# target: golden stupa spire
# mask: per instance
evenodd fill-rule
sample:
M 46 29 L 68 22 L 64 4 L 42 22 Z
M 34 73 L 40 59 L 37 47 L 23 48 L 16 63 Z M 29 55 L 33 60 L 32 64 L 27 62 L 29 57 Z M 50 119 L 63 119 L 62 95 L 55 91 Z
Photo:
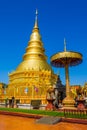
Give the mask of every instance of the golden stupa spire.
M 64 51 L 66 51 L 66 39 L 64 37 Z
M 30 41 L 29 39 L 28 45 L 26 49 L 26 51 L 23 57 L 23 61 L 21 63 L 17 68 L 18 71 L 21 70 L 23 71 L 25 69 L 30 70 L 34 69 L 32 70 L 41 70 L 39 69 L 44 70 L 52 70 L 51 67 L 47 62 L 47 56 L 45 54 L 45 50 L 43 46 L 43 44 L 39 30 L 38 24 L 38 20 L 37 15 L 38 15 L 38 11 L 36 10 L 35 24 L 34 25 L 32 32 L 30 36 Z
M 35 19 L 35 23 L 34 28 L 38 28 L 38 10 L 36 8 L 36 14 L 35 12 L 36 16 Z
M 38 21 L 38 10 L 36 8 L 36 12 L 35 15 L 36 13 L 35 19 L 35 23 L 33 28 L 32 33 L 30 37 L 30 41 L 38 41 L 43 42 L 41 40 L 41 36 L 39 32 Z

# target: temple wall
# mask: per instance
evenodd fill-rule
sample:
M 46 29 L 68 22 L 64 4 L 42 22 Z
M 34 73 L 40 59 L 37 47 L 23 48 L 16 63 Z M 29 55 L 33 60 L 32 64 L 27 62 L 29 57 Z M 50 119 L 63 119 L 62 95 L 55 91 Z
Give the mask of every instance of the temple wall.
M 16 73 L 16 70 L 15 73 L 11 74 L 10 77 L 10 81 L 8 85 L 7 96 L 8 98 L 15 97 L 15 99 L 19 99 L 20 101 L 20 103 L 31 103 L 29 102 L 33 99 L 41 99 L 43 104 L 47 103 L 46 98 L 46 93 L 48 88 L 54 83 L 55 83 L 56 79 L 56 75 L 53 74 L 49 71 L 28 71 Z

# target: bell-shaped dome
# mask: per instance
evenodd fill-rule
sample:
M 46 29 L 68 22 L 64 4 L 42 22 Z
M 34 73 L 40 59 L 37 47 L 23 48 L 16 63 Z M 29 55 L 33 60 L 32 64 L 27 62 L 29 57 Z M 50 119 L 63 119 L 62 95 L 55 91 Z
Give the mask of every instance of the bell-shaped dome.
M 50 70 L 48 71 L 52 70 L 50 65 L 46 62 L 42 60 L 26 60 L 24 61 L 20 64 L 19 65 L 16 70 L 17 71 L 31 70 Z

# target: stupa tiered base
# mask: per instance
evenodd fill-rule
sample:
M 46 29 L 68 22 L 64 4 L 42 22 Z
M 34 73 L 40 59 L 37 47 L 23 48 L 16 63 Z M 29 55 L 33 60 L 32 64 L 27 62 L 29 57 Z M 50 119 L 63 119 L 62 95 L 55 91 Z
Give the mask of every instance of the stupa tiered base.
M 72 97 L 68 96 L 64 98 L 63 102 L 63 106 L 66 107 L 74 107 L 75 101 Z

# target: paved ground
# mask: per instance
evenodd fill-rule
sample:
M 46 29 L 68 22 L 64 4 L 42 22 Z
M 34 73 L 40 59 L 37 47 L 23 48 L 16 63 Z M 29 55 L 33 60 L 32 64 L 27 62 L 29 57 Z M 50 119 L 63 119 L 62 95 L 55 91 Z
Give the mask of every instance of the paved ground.
M 52 125 L 60 122 L 62 119 L 58 117 L 50 116 L 45 116 L 41 118 L 36 120 L 36 123 L 43 124 L 48 124 Z
M 42 130 L 87 130 L 87 125 L 79 124 L 67 123 L 61 122 L 54 125 L 41 124 L 37 124 L 36 121 L 36 119 L 21 117 L 14 116 L 0 115 L 0 130 L 39 130 L 37 129 Z

